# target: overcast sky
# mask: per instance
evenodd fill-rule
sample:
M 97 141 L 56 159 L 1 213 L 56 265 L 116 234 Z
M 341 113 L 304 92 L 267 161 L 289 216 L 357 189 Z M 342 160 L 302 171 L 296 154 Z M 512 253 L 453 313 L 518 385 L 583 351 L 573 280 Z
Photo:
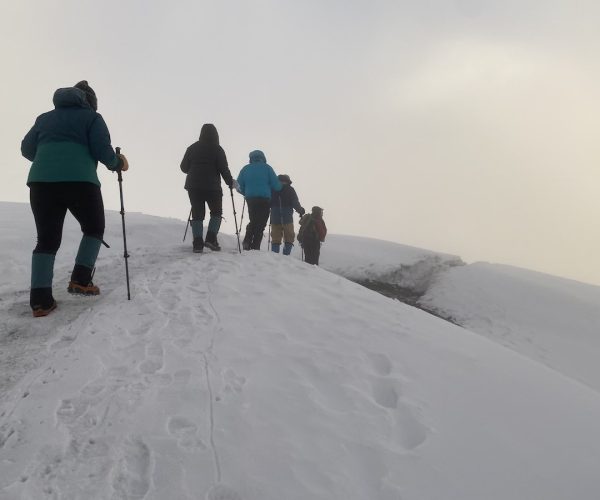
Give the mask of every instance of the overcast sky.
M 132 166 L 124 180 L 125 210 L 186 219 L 190 208 L 179 164 L 187 146 L 197 139 L 202 123 L 215 123 L 235 177 L 253 149 L 262 149 L 277 173 L 289 174 L 304 206 L 323 205 L 330 232 L 374 237 L 459 255 L 468 262 L 483 260 L 515 265 L 600 285 L 600 142 L 597 137 L 600 130 L 600 2 L 593 1 L 365 0 L 160 1 L 38 1 L 1 2 L 0 21 L 2 68 L 0 136 L 1 201 L 28 201 L 26 179 L 30 163 L 20 156 L 20 142 L 38 115 L 52 108 L 53 90 L 87 79 L 98 95 L 99 108 L 110 129 L 114 145 L 122 147 Z M 118 185 L 114 175 L 100 167 L 106 208 L 119 209 Z M 235 233 L 230 199 L 226 196 L 224 232 Z M 236 197 L 239 220 L 243 199 Z

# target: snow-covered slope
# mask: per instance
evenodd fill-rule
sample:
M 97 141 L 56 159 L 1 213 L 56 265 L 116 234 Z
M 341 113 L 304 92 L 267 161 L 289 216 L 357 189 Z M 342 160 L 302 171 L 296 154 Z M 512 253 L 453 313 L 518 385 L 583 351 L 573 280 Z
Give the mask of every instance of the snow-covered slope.
M 484 263 L 477 263 L 466 266 L 457 267 L 439 275 L 420 302 L 425 307 L 497 342 L 543 363 L 600 391 L 600 287 L 503 265 Z
M 339 235 L 329 235 L 323 245 L 320 265 L 330 271 L 357 282 L 364 282 L 375 281 L 392 285 L 412 291 L 417 295 L 423 294 L 428 288 L 437 275 L 452 267 L 465 265 L 459 257 L 386 241 L 369 238 Z M 295 256 L 299 255 L 300 251 L 296 251 Z
M 109 213 L 107 239 L 113 248 L 102 250 L 95 279 L 104 293 L 96 298 L 69 297 L 64 286 L 79 235 L 73 224 L 68 224 L 55 275 L 58 310 L 45 319 L 31 318 L 27 298 L 28 265 L 34 237 L 27 206 L 1 203 L 0 230 L 11 237 L 2 239 L 0 270 L 5 278 L 0 293 L 0 343 L 2 380 L 0 398 L 0 499 L 70 499 L 349 500 L 498 499 L 555 500 L 594 498 L 599 490 L 600 441 L 597 437 L 600 404 L 598 393 L 562 374 L 473 333 L 364 288 L 326 270 L 266 252 L 237 253 L 235 238 L 222 236 L 222 253 L 191 254 L 189 243 L 181 244 L 184 223 L 128 213 L 132 301 L 126 301 L 119 214 Z
M 600 391 L 600 287 L 505 265 L 480 262 L 466 265 L 457 257 L 372 239 L 333 235 L 323 248 L 322 266 L 355 281 L 362 282 L 384 293 L 417 303 L 421 307 L 559 371 Z

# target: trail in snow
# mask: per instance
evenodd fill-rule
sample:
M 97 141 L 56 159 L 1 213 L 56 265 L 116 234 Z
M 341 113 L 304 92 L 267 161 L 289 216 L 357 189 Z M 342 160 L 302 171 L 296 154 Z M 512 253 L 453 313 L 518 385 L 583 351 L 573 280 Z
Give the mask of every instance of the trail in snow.
M 22 302 L 12 309 L 14 322 L 25 321 L 24 332 L 32 322 L 35 335 L 44 335 L 43 327 L 47 326 L 46 343 L 38 343 L 41 371 L 24 384 L 25 394 L 36 391 L 35 386 L 50 384 L 65 384 L 74 391 L 60 390 L 66 397 L 56 403 L 55 424 L 60 431 L 61 439 L 53 445 L 44 448 L 19 479 L 29 498 L 51 498 L 56 495 L 72 498 L 97 498 L 100 484 L 110 485 L 104 493 L 122 498 L 142 498 L 149 490 L 152 471 L 158 464 L 152 463 L 151 451 L 158 446 L 167 450 L 174 446 L 186 452 L 210 448 L 212 457 L 211 476 L 205 477 L 206 482 L 220 483 L 221 475 L 217 448 L 213 436 L 214 419 L 210 384 L 212 347 L 220 327 L 218 311 L 210 303 L 210 282 L 217 277 L 227 257 L 196 256 L 183 253 L 174 257 L 172 251 L 161 253 L 152 250 L 136 256 L 132 263 L 136 309 L 132 317 L 127 311 L 127 301 L 116 297 L 123 294 L 123 286 L 97 298 L 70 298 L 58 292 L 59 310 L 49 318 L 52 323 L 44 325 L 26 317 L 28 305 L 24 293 Z M 134 421 L 122 422 L 127 413 L 134 413 L 154 398 L 167 400 L 167 407 L 162 423 L 156 422 L 156 429 L 143 435 L 163 435 L 171 437 L 169 441 L 150 443 L 136 431 Z M 188 397 L 206 402 L 206 408 L 187 415 L 167 414 L 169 407 L 181 407 L 181 400 Z M 98 277 L 108 284 L 118 277 L 120 269 L 108 272 L 108 268 L 98 270 Z M 112 435 L 111 428 L 118 424 L 125 425 L 124 440 Z M 9 420 L 23 401 L 16 401 L 1 415 Z M 180 369 L 164 373 L 165 357 Z M 201 370 L 186 368 L 191 363 L 204 365 Z M 8 438 L 22 431 L 18 422 Z M 205 380 L 191 379 L 201 373 L 207 375 Z M 196 272 L 186 272 L 186 266 L 196 266 Z M 179 470 L 179 474 L 196 472 Z M 198 497 L 190 492 L 190 498 Z

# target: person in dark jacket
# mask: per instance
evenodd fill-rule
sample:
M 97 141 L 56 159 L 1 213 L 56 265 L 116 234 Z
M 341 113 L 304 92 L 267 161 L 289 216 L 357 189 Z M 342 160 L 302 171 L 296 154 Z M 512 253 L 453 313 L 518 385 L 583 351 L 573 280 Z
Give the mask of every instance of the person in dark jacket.
M 192 218 L 191 222 L 193 237 L 193 251 L 197 253 L 202 252 L 205 246 L 214 251 L 222 250 L 217 241 L 217 235 L 220 228 L 222 217 L 222 199 L 221 176 L 230 189 L 233 185 L 233 179 L 229 169 L 225 153 L 219 142 L 219 137 L 216 127 L 212 124 L 203 124 L 198 141 L 188 147 L 181 163 L 181 170 L 186 174 L 185 188 L 188 192 L 192 208 Z M 210 218 L 205 239 L 203 239 L 203 224 L 205 217 L 205 207 L 206 203 L 210 211 Z
M 305 253 L 305 262 L 316 265 L 319 265 L 320 250 L 321 244 L 325 239 L 327 233 L 327 229 L 323 217 L 323 209 L 317 206 L 313 206 L 310 214 L 305 214 L 300 221 L 300 229 L 298 233 L 298 239 Z
M 128 163 L 124 155 L 117 155 L 111 145 L 110 135 L 105 121 L 97 111 L 97 96 L 86 80 L 72 87 L 57 89 L 53 97 L 55 109 L 39 116 L 22 141 L 21 150 L 23 156 L 32 162 L 27 181 L 30 191 L 30 202 L 37 230 L 37 243 L 32 256 L 30 303 L 34 317 L 47 316 L 57 305 L 52 293 L 52 285 L 55 256 L 60 246 L 64 219 L 68 209 L 80 224 L 83 233 L 67 291 L 74 294 L 99 295 L 99 289 L 92 281 L 93 272 L 103 237 L 105 226 L 104 208 L 97 171 L 97 162 L 101 162 L 111 171 L 128 171 Z
M 282 188 L 279 192 L 273 190 L 271 198 L 271 250 L 279 254 L 282 238 L 285 242 L 283 250 L 283 255 L 290 255 L 295 238 L 293 219 L 293 211 L 295 210 L 300 216 L 304 215 L 305 209 L 301 206 L 295 189 L 291 186 L 292 182 L 289 175 L 279 175 L 278 178 L 282 184 Z
M 263 233 L 269 217 L 271 193 L 282 189 L 282 185 L 272 167 L 266 163 L 266 157 L 262 151 L 256 150 L 249 154 L 250 163 L 244 166 L 237 177 L 238 190 L 245 198 L 248 208 L 249 222 L 247 226 L 243 244 L 244 250 L 260 250 Z

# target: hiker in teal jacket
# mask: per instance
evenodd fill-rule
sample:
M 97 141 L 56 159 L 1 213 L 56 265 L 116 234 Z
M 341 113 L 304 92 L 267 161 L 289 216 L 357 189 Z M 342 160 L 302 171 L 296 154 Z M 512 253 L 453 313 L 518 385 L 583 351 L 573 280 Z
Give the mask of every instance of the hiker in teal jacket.
M 238 191 L 245 196 L 250 221 L 247 226 L 243 244 L 245 250 L 255 249 L 259 250 L 270 211 L 271 191 L 281 191 L 282 185 L 272 167 L 266 163 L 266 157 L 262 151 L 256 150 L 249 154 L 250 163 L 243 167 L 237 179 L 239 186 Z
M 32 162 L 27 181 L 30 191 L 30 201 L 37 231 L 37 243 L 32 256 L 30 304 L 34 317 L 45 316 L 57 307 L 52 294 L 53 271 L 55 256 L 60 246 L 64 219 L 68 209 L 80 224 L 83 234 L 68 287 L 70 293 L 89 295 L 97 295 L 100 289 L 91 282 L 97 256 L 102 243 L 105 224 L 103 202 L 96 170 L 98 161 L 102 163 L 110 170 L 127 171 L 128 165 L 125 155 L 117 155 L 111 145 L 109 132 L 103 118 L 97 111 L 97 99 L 95 93 L 85 80 L 72 87 L 58 89 L 54 94 L 53 101 L 55 109 L 39 116 L 23 140 L 21 146 L 22 155 Z

